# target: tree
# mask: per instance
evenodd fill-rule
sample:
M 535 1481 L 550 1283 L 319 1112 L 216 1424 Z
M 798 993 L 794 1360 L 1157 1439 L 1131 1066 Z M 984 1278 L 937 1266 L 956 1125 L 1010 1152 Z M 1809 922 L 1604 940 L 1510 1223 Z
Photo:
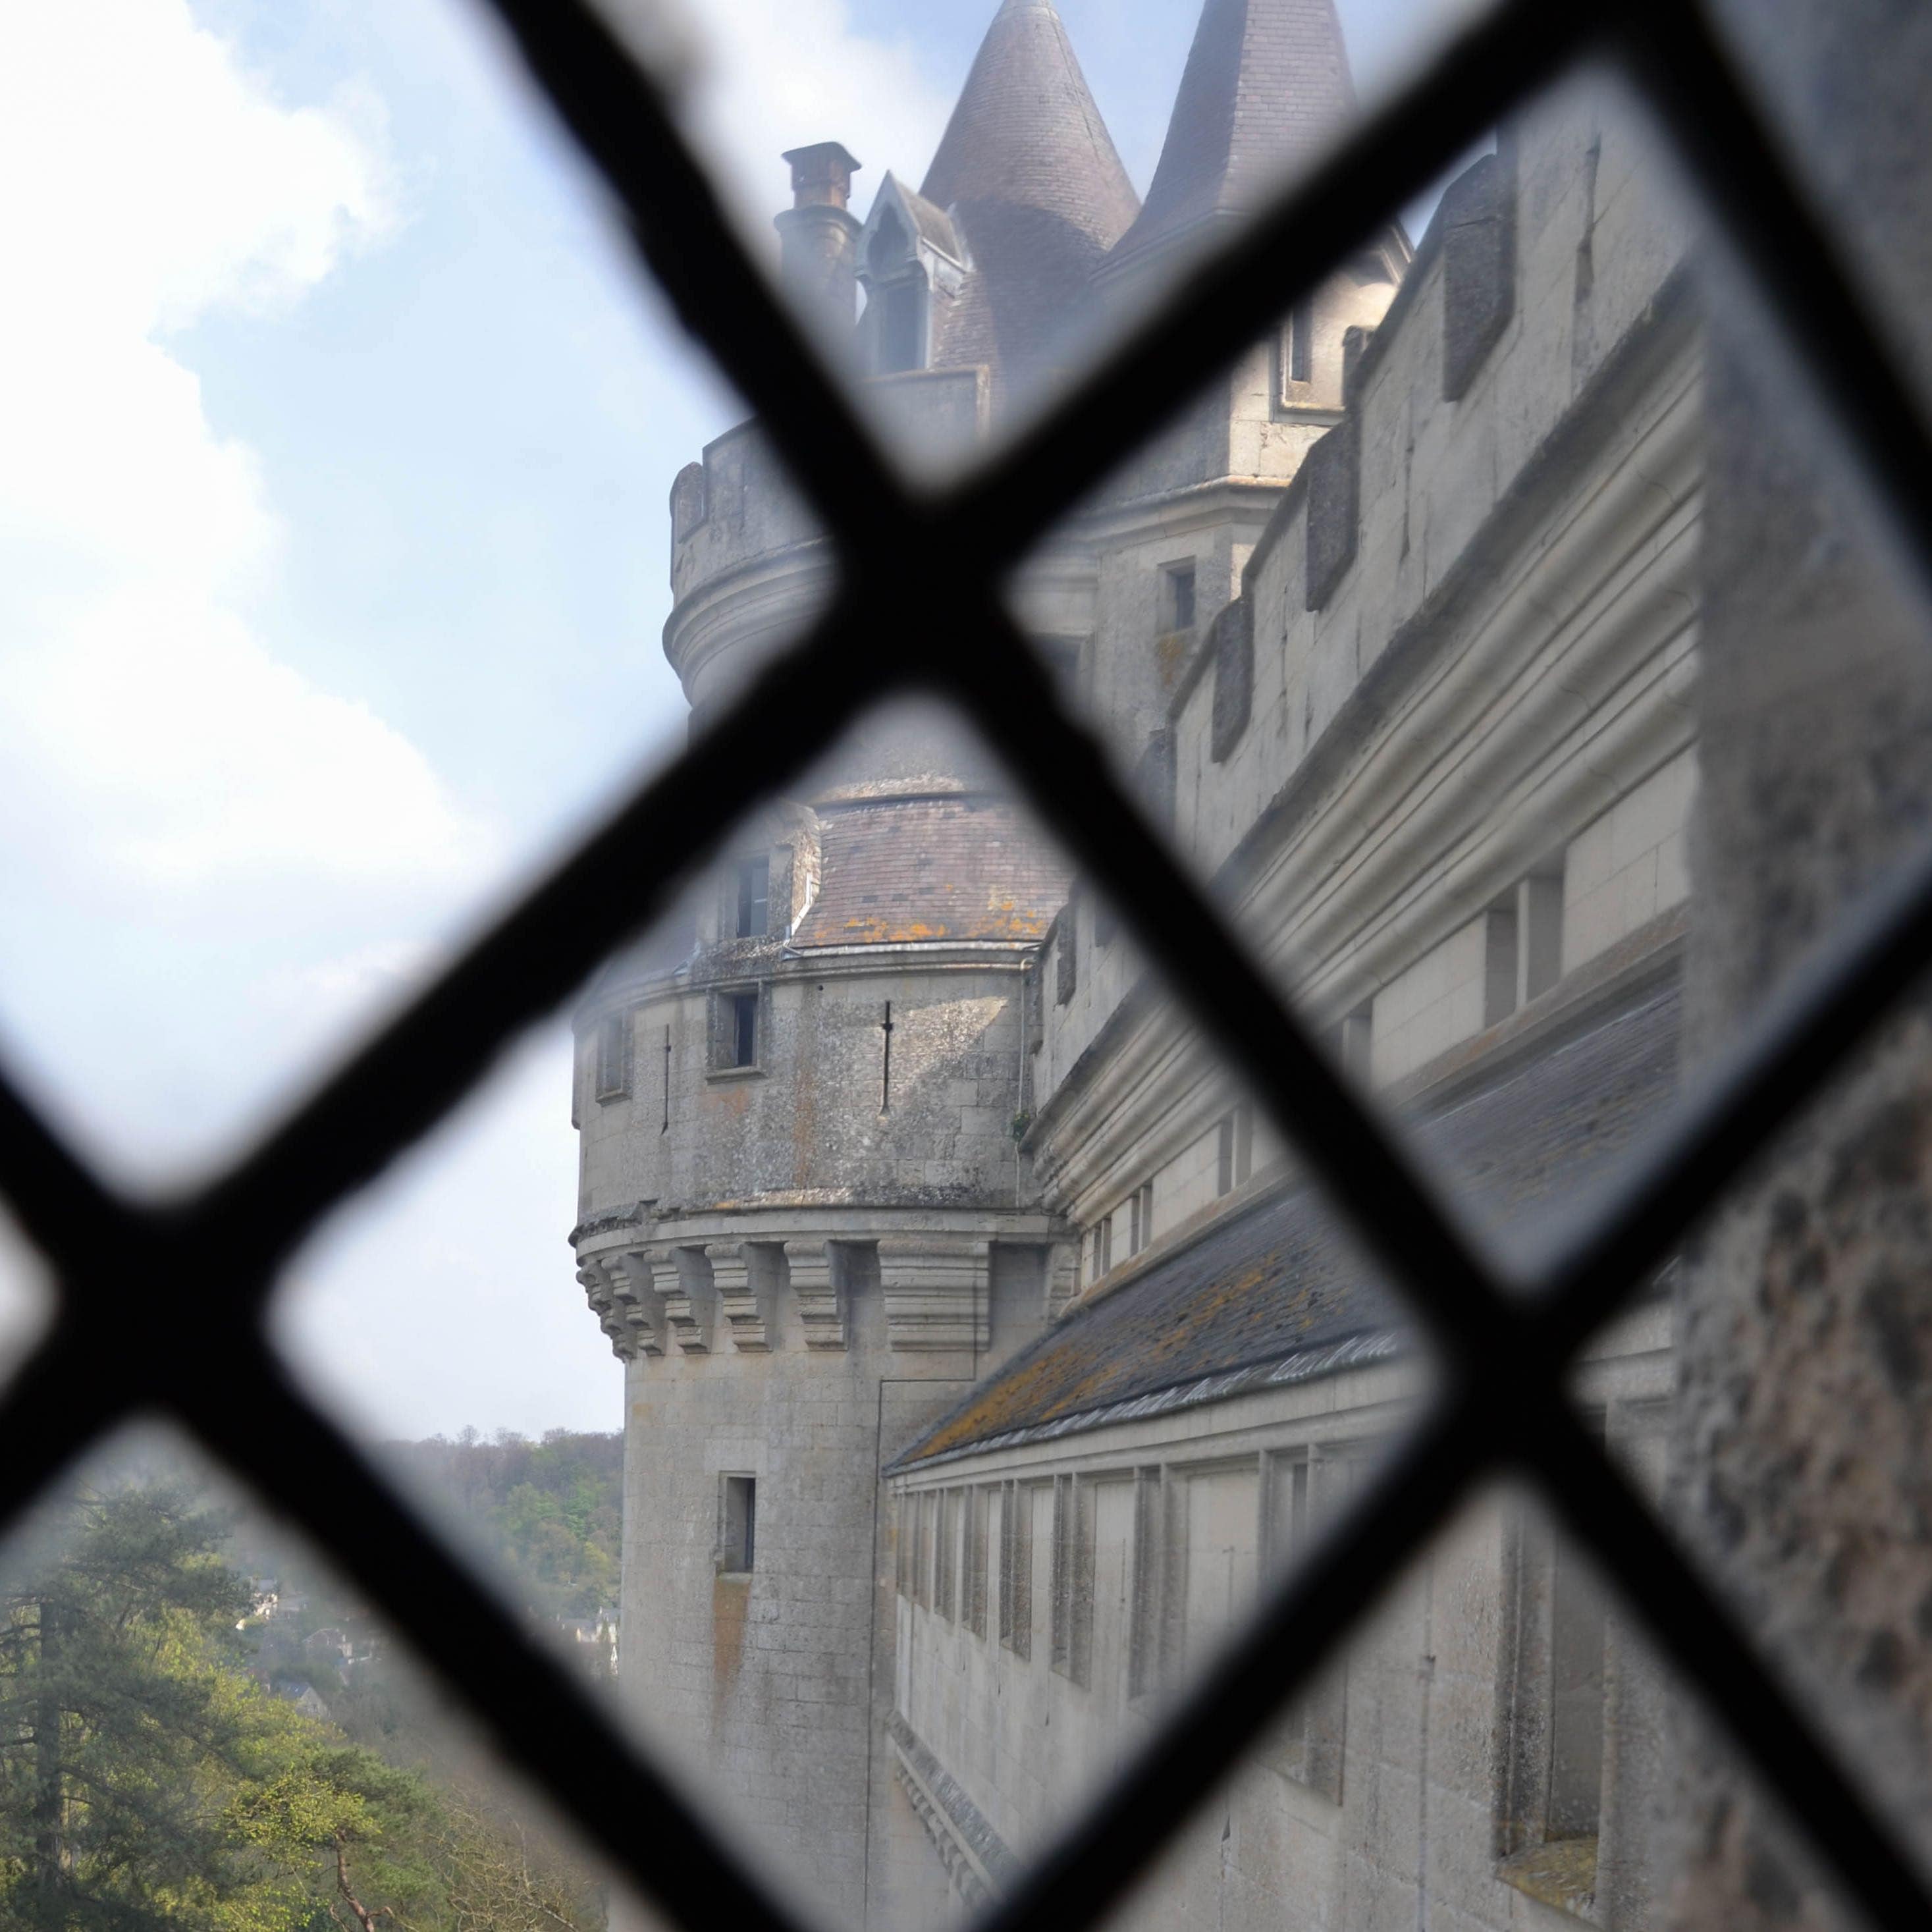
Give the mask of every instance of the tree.
M 404 1673 L 380 1702 L 391 1723 L 357 1740 L 264 1690 L 248 1586 L 223 1560 L 230 1526 L 184 1484 L 84 1494 L 64 1515 L 57 1553 L 0 1599 L 0 1925 L 26 1932 L 586 1932 L 602 1922 L 593 1886 L 565 1854 L 484 1796 L 471 1770 L 439 1763 L 430 1704 Z
M 236 1700 L 216 1660 L 222 1639 L 248 1607 L 244 1586 L 215 1557 L 224 1525 L 181 1490 L 83 1496 L 73 1510 L 62 1552 L 40 1573 L 0 1598 L 0 1893 L 12 1922 L 41 1932 L 83 1928 L 145 1928 L 182 1922 L 176 1906 L 192 1894 L 218 1897 L 244 1882 L 210 1798 L 212 1784 L 242 1742 Z

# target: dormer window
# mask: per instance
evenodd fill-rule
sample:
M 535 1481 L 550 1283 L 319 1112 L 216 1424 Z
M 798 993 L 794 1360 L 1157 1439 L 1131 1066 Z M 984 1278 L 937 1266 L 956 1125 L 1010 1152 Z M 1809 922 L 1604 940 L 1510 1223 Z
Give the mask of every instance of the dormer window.
M 923 346 L 925 292 L 916 282 L 901 282 L 880 290 L 875 298 L 880 312 L 876 337 L 878 373 L 897 374 L 918 370 L 926 366 Z
M 741 938 L 766 938 L 770 930 L 770 861 L 768 854 L 740 862 L 736 874 L 736 936 Z
M 898 374 L 926 369 L 932 362 L 936 310 L 957 296 L 968 268 L 963 246 L 950 215 L 887 176 L 873 206 L 861 244 L 859 276 L 867 298 L 859 330 L 867 369 L 874 375 Z

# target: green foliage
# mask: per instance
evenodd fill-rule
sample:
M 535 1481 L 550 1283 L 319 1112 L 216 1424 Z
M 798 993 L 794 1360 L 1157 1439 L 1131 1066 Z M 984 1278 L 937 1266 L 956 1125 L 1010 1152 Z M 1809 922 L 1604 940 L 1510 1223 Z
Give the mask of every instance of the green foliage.
M 536 1443 L 506 1432 L 487 1440 L 468 1430 L 461 1438 L 389 1445 L 388 1451 L 404 1479 L 448 1504 L 457 1520 L 524 1592 L 528 1607 L 547 1617 L 587 1618 L 616 1599 L 621 1530 L 622 1440 L 619 1436 L 552 1431 Z
M 249 1586 L 222 1560 L 231 1527 L 182 1485 L 152 1484 L 79 1498 L 50 1538 L 56 1552 L 0 1598 L 0 1924 L 26 1932 L 582 1932 L 602 1922 L 593 1890 L 580 1871 L 484 1795 L 472 1778 L 438 1780 L 419 1750 L 410 1765 L 269 1693 L 259 1664 Z M 399 1702 L 398 1743 L 409 1743 L 419 1713 Z

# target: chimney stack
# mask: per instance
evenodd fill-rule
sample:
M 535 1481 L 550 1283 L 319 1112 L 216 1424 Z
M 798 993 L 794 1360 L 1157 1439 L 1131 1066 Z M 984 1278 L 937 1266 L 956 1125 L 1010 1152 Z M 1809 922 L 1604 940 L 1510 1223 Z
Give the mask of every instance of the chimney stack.
M 841 144 L 830 141 L 789 151 L 782 157 L 791 166 L 794 206 L 775 218 L 781 241 L 782 277 L 806 315 L 834 343 L 842 343 L 854 328 L 857 313 L 856 241 L 862 226 L 848 209 L 852 175 L 861 165 Z

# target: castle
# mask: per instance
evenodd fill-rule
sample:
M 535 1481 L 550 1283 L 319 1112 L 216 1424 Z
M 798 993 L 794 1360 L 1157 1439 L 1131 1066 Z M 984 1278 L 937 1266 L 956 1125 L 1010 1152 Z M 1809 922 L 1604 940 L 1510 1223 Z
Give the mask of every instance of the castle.
M 578 1012 L 579 1277 L 627 1375 L 624 1684 L 648 1732 L 686 1750 L 774 1867 L 848 1925 L 932 1924 L 1000 1889 L 1352 1491 L 1427 1384 L 1399 1309 L 1098 902 L 945 722 L 902 706 L 866 722 L 800 795 L 762 808 L 684 913 L 608 968 Z M 1591 1186 L 1674 1094 L 1696 740 L 1701 345 L 1681 214 L 1650 180 L 1631 127 L 1576 85 L 1522 116 L 1450 185 L 1418 247 L 1392 225 L 1226 371 L 1028 563 L 1016 607 L 1147 803 L 1349 1070 L 1392 1109 L 1488 1238 L 1508 1243 Z M 1647 1923 L 1660 1683 L 1535 1513 L 1500 1495 L 1461 1519 L 1172 1852 L 1134 1913 L 1147 1924 L 1320 1928 Z M 1076 362 L 1088 332 L 1174 274 L 1345 121 L 1353 101 L 1332 0 L 1206 0 L 1145 203 L 1128 182 L 1051 0 L 1004 0 L 920 190 L 887 173 L 862 222 L 848 206 L 856 160 L 834 142 L 791 154 L 796 206 L 778 218 L 784 273 L 807 309 L 848 341 L 895 433 L 940 457 L 994 431 Z M 698 718 L 825 598 L 833 566 L 750 424 L 676 478 L 668 651 Z M 1672 1310 L 1654 1295 L 1592 1351 L 1578 1395 L 1630 1464 L 1660 1482 L 1672 1384 Z

